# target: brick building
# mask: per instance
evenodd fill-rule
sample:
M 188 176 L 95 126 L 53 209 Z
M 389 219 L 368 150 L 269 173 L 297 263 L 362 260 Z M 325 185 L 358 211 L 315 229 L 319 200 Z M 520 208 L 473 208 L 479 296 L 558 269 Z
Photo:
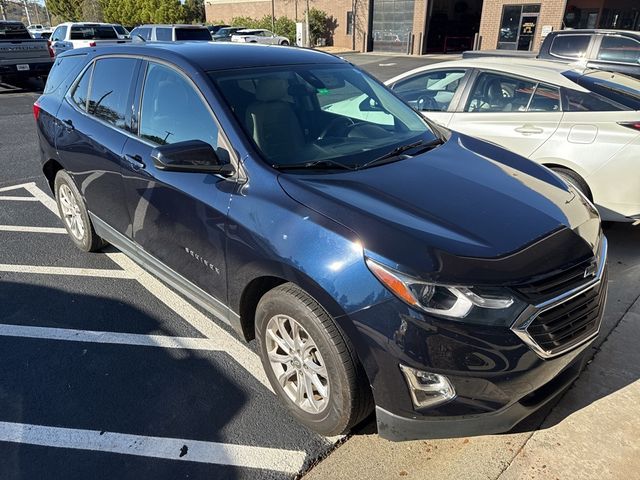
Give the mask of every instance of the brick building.
M 640 0 L 309 0 L 311 6 L 325 11 L 333 20 L 334 27 L 327 40 L 329 44 L 360 51 L 394 52 L 416 54 L 453 52 L 466 50 L 478 46 L 483 49 L 537 50 L 548 31 L 564 28 L 602 28 L 640 30 Z M 258 18 L 271 14 L 272 2 L 276 17 L 285 16 L 303 21 L 307 0 L 205 0 L 207 21 L 227 21 L 240 16 Z

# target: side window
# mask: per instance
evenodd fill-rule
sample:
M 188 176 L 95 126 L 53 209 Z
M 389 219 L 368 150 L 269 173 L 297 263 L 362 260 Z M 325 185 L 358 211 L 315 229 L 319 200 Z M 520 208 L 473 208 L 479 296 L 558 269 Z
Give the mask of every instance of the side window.
M 146 40 L 150 40 L 151 36 L 151 29 L 149 28 L 138 28 L 136 33 Z
M 129 97 L 132 80 L 137 60 L 130 58 L 107 58 L 98 60 L 95 64 L 93 78 L 89 100 L 88 113 L 119 128 L 126 128 L 125 118 L 127 110 L 130 110 Z
M 630 38 L 619 36 L 605 36 L 602 40 L 600 50 L 597 57 L 599 60 L 620 62 L 636 64 L 637 65 L 640 61 L 640 42 Z
M 448 70 L 450 71 L 438 70 L 418 74 L 406 80 L 402 80 L 394 85 L 393 89 L 395 93 L 412 106 L 421 111 L 447 111 L 452 100 L 466 72 L 465 70 Z
M 144 139 L 160 145 L 170 144 L 190 140 L 200 140 L 208 143 L 216 150 L 218 146 L 218 127 L 200 96 L 189 82 L 181 75 L 172 69 L 155 63 L 149 63 L 143 91 L 142 106 L 140 125 L 140 136 Z
M 622 106 L 592 92 L 583 92 L 566 89 L 565 94 L 566 102 L 564 110 L 567 111 L 576 111 L 580 112 L 589 111 L 617 111 L 625 109 Z
M 558 35 L 553 40 L 550 49 L 550 53 L 559 57 L 574 58 L 581 58 L 585 57 L 590 42 L 591 36 L 589 35 Z
M 61 26 L 57 28 L 56 29 L 51 37 L 51 41 L 53 42 L 58 41 L 62 41 L 65 39 L 66 35 L 67 27 L 65 26 Z
M 528 109 L 529 112 L 560 112 L 560 93 L 558 88 L 539 84 L 536 89 Z
M 70 98 L 73 103 L 79 108 L 84 111 L 86 111 L 87 102 L 89 89 L 93 67 L 93 63 L 90 67 L 85 70 L 79 82 L 75 86 Z
M 521 79 L 500 74 L 482 72 L 477 78 L 471 92 L 469 99 L 465 108 L 465 112 L 503 112 L 526 111 L 528 105 L 535 88 L 536 82 Z
M 172 29 L 170 28 L 156 28 L 156 40 L 161 41 L 171 41 L 172 39 Z

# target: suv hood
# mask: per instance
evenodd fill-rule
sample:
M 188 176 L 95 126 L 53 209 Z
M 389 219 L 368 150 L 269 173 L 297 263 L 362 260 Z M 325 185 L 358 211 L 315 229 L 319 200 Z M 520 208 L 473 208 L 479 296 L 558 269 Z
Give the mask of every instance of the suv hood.
M 600 225 L 598 214 L 587 201 L 547 169 L 490 143 L 453 132 L 446 143 L 424 154 L 392 163 L 362 170 L 327 174 L 322 172 L 285 174 L 279 176 L 280 185 L 293 199 L 354 231 L 362 243 L 366 254 L 406 273 L 428 279 L 454 283 L 473 281 L 478 284 L 513 283 L 591 257 L 597 248 Z

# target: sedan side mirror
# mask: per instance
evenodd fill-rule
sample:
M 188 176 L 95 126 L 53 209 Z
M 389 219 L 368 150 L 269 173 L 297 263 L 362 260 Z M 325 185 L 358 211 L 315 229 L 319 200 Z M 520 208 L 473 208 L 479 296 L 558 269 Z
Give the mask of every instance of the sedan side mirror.
M 224 177 L 232 177 L 235 173 L 235 168 L 229 163 L 221 164 L 218 155 L 211 145 L 198 139 L 159 146 L 150 153 L 155 166 L 160 170 L 169 171 L 207 173 L 218 174 Z

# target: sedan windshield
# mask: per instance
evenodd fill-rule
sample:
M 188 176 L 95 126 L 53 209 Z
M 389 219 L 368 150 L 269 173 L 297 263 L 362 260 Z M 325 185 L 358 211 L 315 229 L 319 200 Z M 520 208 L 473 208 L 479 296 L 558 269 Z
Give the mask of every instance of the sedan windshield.
M 268 163 L 277 168 L 308 166 L 309 169 L 331 169 L 358 168 L 382 156 L 389 160 L 389 154 L 395 152 L 398 159 L 405 158 L 411 145 L 432 145 L 436 137 L 423 118 L 384 87 L 364 73 L 346 65 L 310 65 L 271 67 L 209 73 L 245 132 Z

